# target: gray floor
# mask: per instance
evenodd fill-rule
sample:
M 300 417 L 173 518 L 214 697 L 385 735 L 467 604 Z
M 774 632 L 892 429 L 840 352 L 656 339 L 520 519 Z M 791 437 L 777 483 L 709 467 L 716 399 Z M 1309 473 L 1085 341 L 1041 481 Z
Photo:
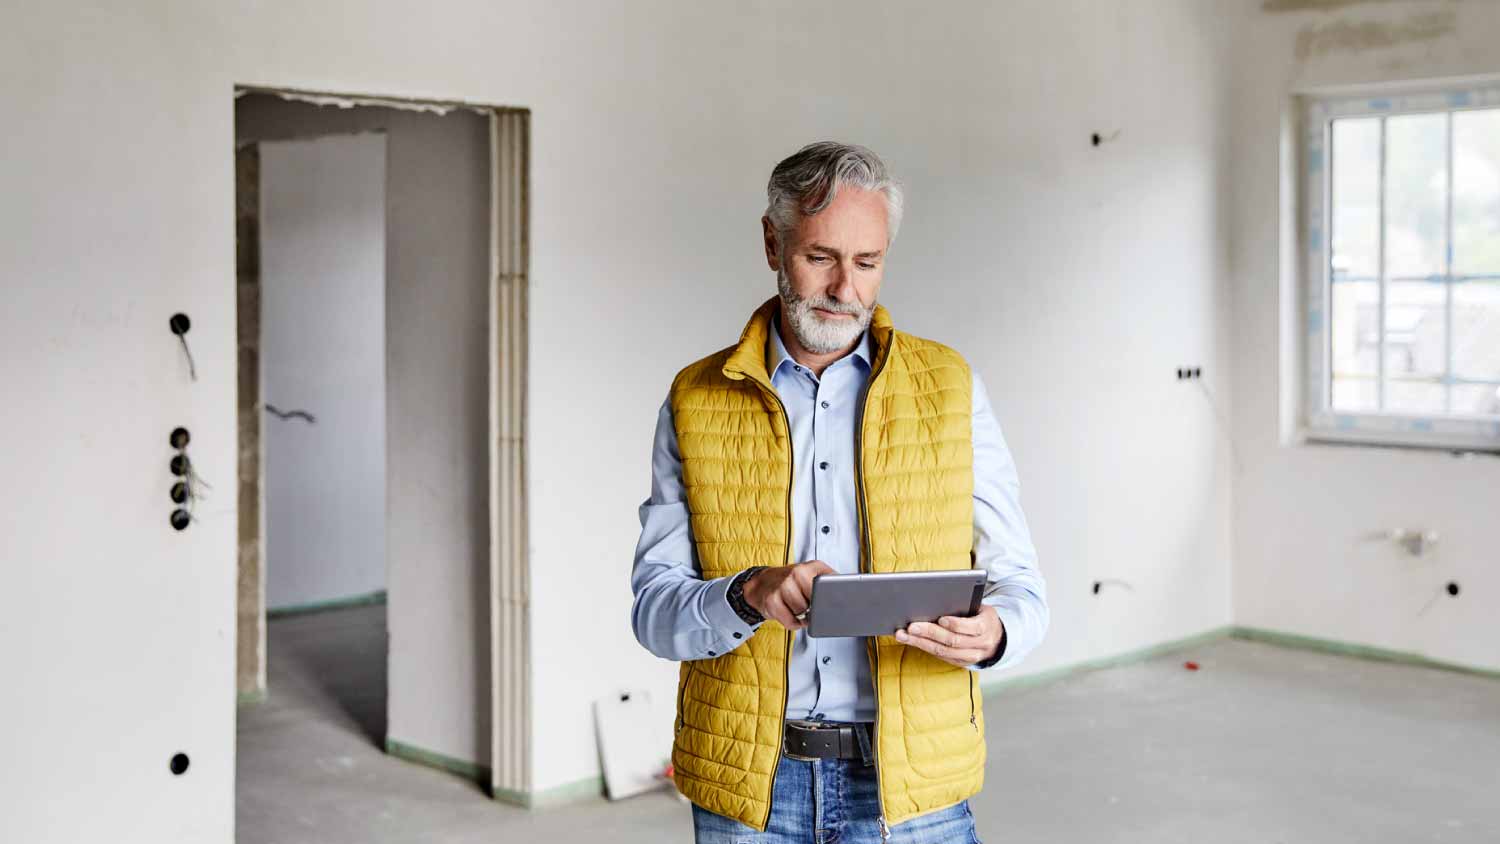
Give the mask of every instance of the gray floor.
M 985 791 L 972 802 L 983 839 L 998 842 L 1500 842 L 1500 681 L 1443 671 L 1378 663 L 1226 639 L 1142 664 L 1087 673 L 1042 686 L 988 697 L 989 761 Z M 384 729 L 385 649 L 384 605 L 275 620 L 270 624 L 270 700 L 239 711 L 237 823 L 239 844 L 342 844 L 346 842 L 632 842 L 691 841 L 687 806 L 664 792 L 612 804 L 602 800 L 530 813 L 490 801 L 477 786 L 461 778 L 387 756 L 379 748 Z M 1189 657 L 1202 665 L 1195 673 L 1182 667 Z

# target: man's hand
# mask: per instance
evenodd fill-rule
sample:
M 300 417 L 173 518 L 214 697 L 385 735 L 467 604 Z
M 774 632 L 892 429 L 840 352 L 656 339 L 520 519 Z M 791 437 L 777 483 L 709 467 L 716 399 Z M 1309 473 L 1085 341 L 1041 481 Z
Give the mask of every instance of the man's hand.
M 744 599 L 766 618 L 776 621 L 791 631 L 807 626 L 805 622 L 797 619 L 797 615 L 806 611 L 810 603 L 813 578 L 820 574 L 834 574 L 834 569 L 823 560 L 812 560 L 792 565 L 767 568 L 756 573 L 743 586 Z
M 984 605 L 978 615 L 971 617 L 943 616 L 937 623 L 915 622 L 896 632 L 895 637 L 898 641 L 925 651 L 955 666 L 965 667 L 992 657 L 1001 642 L 1005 627 L 992 606 Z

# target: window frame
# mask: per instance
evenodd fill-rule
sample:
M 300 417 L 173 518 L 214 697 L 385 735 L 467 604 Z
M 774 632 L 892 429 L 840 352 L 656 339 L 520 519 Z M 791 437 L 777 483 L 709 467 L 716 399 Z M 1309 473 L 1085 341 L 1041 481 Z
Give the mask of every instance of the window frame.
M 1428 87 L 1384 86 L 1337 93 L 1305 93 L 1300 96 L 1302 132 L 1300 151 L 1303 209 L 1298 232 L 1304 255 L 1304 300 L 1300 309 L 1306 342 L 1302 380 L 1303 412 L 1301 423 L 1303 440 L 1413 447 L 1491 451 L 1500 450 L 1500 417 L 1415 414 L 1407 412 L 1335 410 L 1332 405 L 1331 294 L 1331 211 L 1332 168 L 1330 143 L 1333 120 L 1352 117 L 1387 117 L 1397 115 L 1500 108 L 1500 79 Z M 1451 218 L 1448 235 L 1447 285 L 1452 285 Z M 1379 378 L 1384 372 L 1384 345 L 1377 352 Z M 1451 125 L 1450 121 L 1449 198 L 1451 206 Z M 1384 254 L 1380 255 L 1380 276 L 1384 276 Z M 1385 335 L 1383 307 L 1379 332 Z M 1381 168 L 1385 167 L 1382 130 Z

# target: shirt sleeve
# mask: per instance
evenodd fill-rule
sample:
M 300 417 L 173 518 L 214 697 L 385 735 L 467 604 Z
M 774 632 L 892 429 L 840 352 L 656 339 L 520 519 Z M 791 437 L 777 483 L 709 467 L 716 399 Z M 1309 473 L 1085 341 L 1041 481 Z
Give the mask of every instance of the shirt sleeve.
M 633 595 L 632 624 L 636 638 L 650 652 L 665 659 L 682 661 L 717 657 L 742 645 L 759 626 L 746 624 L 728 603 L 727 592 L 732 576 L 703 580 L 695 552 L 682 477 L 682 466 L 669 399 L 659 409 L 652 452 L 651 495 L 640 505 L 638 513 L 642 529 L 635 553 L 631 579 Z
M 1017 665 L 1043 639 L 1050 621 L 1045 582 L 1037 564 L 1037 556 L 1020 502 L 1020 487 L 1017 469 L 979 375 L 973 374 L 973 394 L 974 538 L 975 566 L 987 571 L 987 583 L 983 603 L 994 607 L 1006 631 L 998 656 L 968 667 L 977 670 Z

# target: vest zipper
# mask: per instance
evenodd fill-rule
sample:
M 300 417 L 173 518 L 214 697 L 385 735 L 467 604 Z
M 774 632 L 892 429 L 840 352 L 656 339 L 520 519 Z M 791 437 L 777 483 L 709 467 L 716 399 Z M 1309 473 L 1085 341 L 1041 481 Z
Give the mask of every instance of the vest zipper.
M 969 669 L 965 669 L 969 675 L 970 687 L 969 693 L 971 708 L 971 714 L 970 718 L 971 724 L 976 732 L 978 732 L 974 700 L 974 685 L 975 681 L 974 672 Z
M 864 540 L 861 557 L 861 568 L 869 573 L 874 573 L 866 487 L 864 481 L 864 463 L 863 430 L 869 403 L 869 397 L 876 379 L 882 371 L 890 355 L 890 347 L 894 342 L 893 332 L 883 356 L 877 352 L 878 366 L 873 369 L 866 385 L 856 429 L 855 458 L 855 471 L 861 528 Z M 884 796 L 880 772 L 880 711 L 878 642 L 873 638 L 867 641 L 872 670 L 872 685 L 876 703 L 873 756 L 875 760 L 879 814 L 878 819 L 882 842 L 891 838 L 891 831 L 886 821 Z
M 783 659 L 783 693 L 777 743 L 777 757 L 772 770 L 769 793 L 766 802 L 767 809 L 760 828 L 762 832 L 768 828 L 774 797 L 776 777 L 784 750 L 785 717 L 789 691 L 789 664 L 793 635 L 788 629 L 785 633 L 785 647 Z M 792 537 L 792 490 L 795 469 L 793 447 L 790 435 L 789 415 L 775 390 L 756 381 L 763 391 L 772 397 L 780 410 L 787 447 L 788 481 L 786 488 L 786 528 L 784 542 L 784 560 L 790 557 Z

